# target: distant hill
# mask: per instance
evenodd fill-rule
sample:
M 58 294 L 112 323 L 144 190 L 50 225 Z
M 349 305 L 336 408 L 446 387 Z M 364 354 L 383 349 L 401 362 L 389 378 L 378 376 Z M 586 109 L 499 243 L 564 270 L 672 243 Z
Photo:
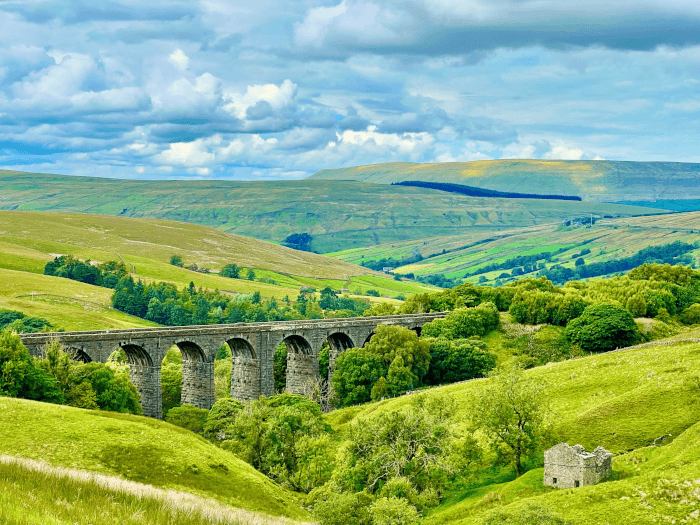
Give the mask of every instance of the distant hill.
M 280 243 L 293 234 L 311 234 L 311 250 L 322 253 L 433 236 L 457 235 L 475 229 L 487 231 L 557 222 L 579 215 L 616 216 L 642 215 L 660 212 L 652 208 L 599 203 L 474 197 L 430 189 L 376 184 L 365 182 L 310 179 L 299 181 L 236 182 L 228 181 L 137 181 L 0 171 L 0 210 L 78 212 L 133 217 L 166 219 L 206 225 L 228 232 Z M 520 190 L 529 193 L 546 193 L 539 190 L 534 191 L 524 186 Z M 575 195 L 579 192 L 560 192 Z
M 584 200 L 600 202 L 673 200 L 700 198 L 700 164 L 691 163 L 610 161 L 511 160 L 510 160 L 497 160 L 454 163 L 415 164 L 411 163 L 389 163 L 319 171 L 306 180 L 352 180 L 384 184 L 406 181 L 419 181 L 461 184 L 506 192 L 569 195 L 578 195 Z

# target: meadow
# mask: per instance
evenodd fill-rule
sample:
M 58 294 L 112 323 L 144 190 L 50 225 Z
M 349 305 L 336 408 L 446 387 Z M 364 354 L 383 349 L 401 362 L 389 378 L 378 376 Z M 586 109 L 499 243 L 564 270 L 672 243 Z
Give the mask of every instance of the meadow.
M 352 181 L 312 179 L 297 181 L 243 182 L 217 181 L 135 181 L 0 171 L 0 210 L 74 212 L 132 217 L 166 219 L 210 226 L 224 231 L 279 243 L 295 232 L 312 234 L 311 249 L 321 253 L 435 236 L 461 234 L 471 229 L 489 232 L 516 226 L 521 227 L 559 221 L 574 216 L 590 214 L 617 216 L 641 215 L 660 212 L 652 208 L 593 202 L 542 201 L 526 199 L 476 198 L 433 190 Z
M 504 272 L 510 273 L 510 269 L 480 272 L 480 268 L 516 257 L 552 252 L 552 260 L 545 262 L 548 268 L 556 264 L 572 269 L 578 256 L 584 248 L 591 251 L 583 256 L 586 264 L 624 258 L 650 246 L 659 246 L 678 241 L 693 243 L 700 240 L 700 212 L 688 212 L 668 215 L 609 219 L 603 218 L 597 219 L 592 227 L 585 223 L 575 226 L 564 227 L 561 223 L 509 230 L 488 234 L 473 231 L 459 236 L 434 237 L 408 242 L 386 244 L 362 250 L 350 250 L 328 254 L 356 264 L 390 257 L 398 260 L 411 257 L 420 252 L 424 260 L 395 268 L 395 273 L 403 274 L 412 273 L 418 276 L 441 274 L 451 278 L 460 278 L 467 274 L 475 274 L 465 280 L 476 283 L 481 276 L 493 282 Z M 688 254 L 696 261 L 700 255 L 700 249 Z

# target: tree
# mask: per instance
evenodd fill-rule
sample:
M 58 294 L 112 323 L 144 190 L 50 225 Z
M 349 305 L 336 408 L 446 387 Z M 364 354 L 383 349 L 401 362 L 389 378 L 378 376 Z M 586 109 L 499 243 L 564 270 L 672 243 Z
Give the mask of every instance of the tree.
M 700 304 L 693 304 L 684 310 L 681 314 L 680 319 L 683 324 L 689 325 L 700 324 Z
M 247 275 L 247 279 L 250 281 L 254 281 L 256 277 L 256 275 L 254 269 L 249 269 Z
M 548 427 L 548 411 L 541 383 L 527 379 L 523 371 L 517 368 L 497 369 L 490 374 L 490 379 L 476 400 L 473 413 L 474 423 L 486 433 L 501 462 L 513 464 L 517 478 L 523 473 L 522 460 L 533 454 L 541 444 L 547 433 Z
M 373 384 L 380 378 L 386 375 L 388 367 L 383 358 L 366 350 L 353 348 L 342 353 L 335 360 L 335 367 L 333 371 L 332 383 L 336 398 L 336 406 L 348 406 L 370 401 Z
M 182 260 L 181 256 L 177 255 L 172 255 L 170 259 L 170 264 L 175 266 L 182 267 L 184 266 L 183 260 Z
M 204 425 L 206 424 L 209 411 L 185 404 L 181 406 L 170 409 L 165 418 L 166 422 L 173 424 L 191 431 L 200 435 L 204 430 Z
M 418 525 L 420 522 L 420 517 L 416 508 L 404 499 L 393 496 L 389 498 L 385 497 L 379 498 L 370 506 L 370 512 L 374 525 Z
M 92 362 L 85 364 L 78 364 L 73 368 L 72 383 L 76 386 L 85 382 L 89 383 L 96 396 L 96 403 L 100 409 L 118 412 L 136 414 L 143 414 L 140 402 L 140 397 L 136 388 L 125 374 L 115 373 L 110 367 L 103 363 Z
M 575 262 L 575 267 L 584 266 L 585 264 L 585 260 L 581 257 L 579 257 Z
M 220 275 L 224 277 L 231 278 L 239 278 L 240 268 L 235 264 L 228 264 L 221 270 Z
M 458 382 L 483 376 L 495 366 L 496 357 L 487 351 L 487 347 L 485 343 L 477 339 L 466 339 L 450 340 L 443 337 L 426 339 L 429 344 L 431 357 L 430 366 L 426 379 L 427 383 L 434 385 Z
M 372 354 L 382 359 L 387 367 L 393 363 L 398 355 L 404 363 L 400 366 L 406 366 L 413 376 L 414 383 L 420 381 L 427 373 L 430 361 L 429 344 L 423 340 L 419 339 L 414 331 L 400 326 L 380 325 L 368 343 L 364 347 L 367 353 Z
M 588 306 L 581 316 L 571 321 L 567 326 L 566 331 L 568 339 L 585 351 L 592 352 L 607 351 L 635 344 L 639 337 L 638 329 L 633 317 L 628 310 L 617 305 L 600 303 Z

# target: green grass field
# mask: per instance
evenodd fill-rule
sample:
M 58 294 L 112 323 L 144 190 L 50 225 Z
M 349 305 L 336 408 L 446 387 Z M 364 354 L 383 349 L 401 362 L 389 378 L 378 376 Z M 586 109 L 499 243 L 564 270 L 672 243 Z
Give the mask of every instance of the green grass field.
M 700 240 L 700 212 L 689 212 L 669 215 L 610 219 L 601 219 L 592 227 L 563 227 L 559 224 L 543 225 L 528 228 L 514 229 L 491 234 L 472 232 L 461 236 L 436 237 L 411 242 L 387 244 L 361 250 L 351 250 L 329 254 L 349 262 L 360 263 L 364 260 L 375 260 L 391 257 L 399 260 L 419 253 L 425 258 L 419 262 L 397 268 L 394 273 L 413 273 L 417 275 L 428 275 L 440 273 L 452 278 L 461 278 L 467 273 L 477 272 L 482 267 L 488 264 L 498 263 L 514 257 L 564 249 L 563 253 L 555 255 L 547 266 L 557 264 L 573 268 L 577 253 L 586 248 L 592 252 L 584 257 L 586 263 L 599 262 L 627 257 L 646 247 L 663 245 L 677 241 L 692 243 Z M 504 270 L 480 273 L 466 280 L 475 283 L 481 274 L 490 281 L 495 280 Z M 695 260 L 700 256 L 700 250 L 689 253 Z
M 527 370 L 527 377 L 545 385 L 558 439 L 573 444 L 583 444 L 589 451 L 601 444 L 614 454 L 613 479 L 597 486 L 573 490 L 544 489 L 542 481 L 541 456 L 528 473 L 516 481 L 509 469 L 494 468 L 481 472 L 477 481 L 458 485 L 424 521 L 428 524 L 455 524 L 480 523 L 486 512 L 495 507 L 509 511 L 533 501 L 581 524 L 616 524 L 621 512 L 632 517 L 624 523 L 665 523 L 667 519 L 687 519 L 700 503 L 700 394 L 700 343 L 678 343 L 674 345 L 656 345 L 576 359 Z M 456 427 L 471 429 L 470 408 L 488 379 L 430 389 L 430 394 L 444 396 L 454 401 L 457 409 L 452 421 Z M 395 410 L 410 403 L 411 395 L 336 411 L 327 416 L 328 422 L 341 432 L 353 419 L 379 411 Z M 652 446 L 666 435 L 665 446 Z
M 70 407 L 0 397 L 0 454 L 47 462 L 53 466 L 92 471 L 164 489 L 176 490 L 211 499 L 229 506 L 272 515 L 302 519 L 307 516 L 292 496 L 243 461 L 190 432 L 161 421 L 143 417 L 105 412 L 83 410 Z
M 521 227 L 559 221 L 575 214 L 590 214 L 618 216 L 642 215 L 659 212 L 651 208 L 591 202 L 552 201 L 476 198 L 432 190 L 350 181 L 311 179 L 299 181 L 242 182 L 220 181 L 134 181 L 0 171 L 0 210 L 74 212 L 145 218 L 167 219 L 209 226 L 225 231 L 279 243 L 292 233 L 308 233 L 313 236 L 312 247 L 322 253 L 428 237 L 461 234 L 472 229 L 489 232 L 516 226 Z M 164 229 L 163 236 L 171 239 L 177 231 Z
M 665 162 L 585 161 L 539 160 L 498 160 L 428 164 L 400 163 L 402 162 L 323 170 L 311 176 L 310 180 L 353 180 L 383 184 L 405 181 L 446 182 L 510 192 L 580 196 L 585 201 L 611 202 L 626 201 L 655 201 L 661 194 L 665 200 L 683 199 L 699 199 L 700 193 L 697 184 L 698 164 Z
M 161 220 L 134 219 L 98 215 L 0 211 L 0 307 L 19 310 L 28 315 L 46 317 L 55 327 L 70 330 L 121 328 L 151 325 L 145 321 L 126 315 L 111 308 L 111 290 L 69 280 L 43 275 L 44 265 L 57 255 L 68 254 L 98 262 L 122 259 L 137 278 L 147 281 L 168 281 L 181 288 L 193 281 L 197 287 L 216 289 L 232 294 L 247 294 L 259 291 L 263 297 L 295 300 L 302 286 L 311 286 L 319 290 L 327 286 L 339 290 L 347 287 L 351 295 L 362 296 L 370 289 L 378 291 L 382 297 L 366 297 L 373 302 L 394 301 L 386 298 L 434 289 L 428 286 L 408 281 L 400 282 L 358 266 L 324 256 L 297 251 L 265 242 L 230 234 L 207 227 Z M 206 274 L 171 265 L 169 261 L 172 254 L 179 254 L 187 265 L 194 263 L 201 267 L 209 267 L 215 272 L 230 262 L 255 271 L 257 280 L 223 278 L 215 273 Z M 269 282 L 260 282 L 261 277 Z

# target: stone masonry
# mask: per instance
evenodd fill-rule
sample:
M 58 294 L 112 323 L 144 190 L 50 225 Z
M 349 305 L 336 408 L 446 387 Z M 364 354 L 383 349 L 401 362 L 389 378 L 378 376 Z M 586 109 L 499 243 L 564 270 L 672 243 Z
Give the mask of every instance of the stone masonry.
M 582 445 L 570 446 L 566 443 L 560 443 L 544 452 L 544 485 L 559 488 L 575 488 L 581 486 L 594 485 L 608 478 L 612 472 L 612 453 L 599 446 L 592 452 L 586 452 Z
M 274 394 L 274 379 L 273 375 L 274 351 L 283 342 L 288 350 L 287 389 L 294 393 L 302 392 L 307 382 L 317 380 L 319 375 L 318 355 L 325 341 L 330 347 L 329 380 L 335 358 L 345 349 L 363 346 L 379 325 L 383 324 L 403 326 L 418 332 L 425 323 L 446 316 L 445 312 L 436 313 L 352 318 L 176 327 L 167 327 L 98 331 L 22 334 L 22 341 L 31 353 L 38 356 L 52 340 L 57 340 L 73 351 L 76 358 L 86 362 L 105 362 L 116 349 L 122 348 L 128 357 L 130 369 L 130 377 L 140 394 L 144 415 L 162 419 L 161 363 L 168 350 L 174 345 L 180 349 L 183 359 L 183 373 L 181 402 L 208 409 L 214 404 L 214 363 L 216 354 L 221 345 L 228 344 L 232 354 L 231 397 L 244 401 Z

